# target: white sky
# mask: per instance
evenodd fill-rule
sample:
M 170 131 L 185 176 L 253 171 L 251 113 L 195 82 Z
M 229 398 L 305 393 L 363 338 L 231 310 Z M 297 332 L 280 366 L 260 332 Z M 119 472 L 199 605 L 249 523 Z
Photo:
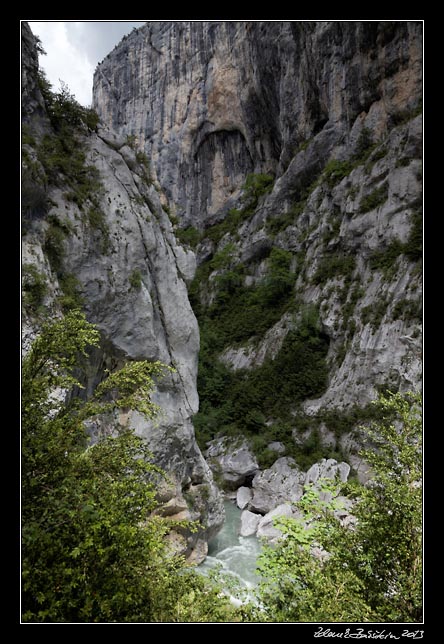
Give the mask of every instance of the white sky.
M 56 92 L 60 87 L 60 80 L 64 81 L 80 103 L 86 106 L 90 106 L 92 102 L 92 90 L 93 74 L 97 64 L 107 55 L 122 38 L 126 34 L 143 25 L 145 21 L 86 21 L 82 22 L 70 21 L 47 21 L 43 22 L 29 21 L 29 25 L 33 33 L 41 39 L 43 48 L 47 55 L 39 55 L 39 65 L 45 72 L 48 79 Z

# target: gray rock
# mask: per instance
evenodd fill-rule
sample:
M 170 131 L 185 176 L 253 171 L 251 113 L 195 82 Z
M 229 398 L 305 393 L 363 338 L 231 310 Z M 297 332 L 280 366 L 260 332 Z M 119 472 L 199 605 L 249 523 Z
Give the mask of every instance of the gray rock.
M 278 517 L 291 517 L 295 516 L 290 504 L 283 503 L 279 505 L 260 519 L 257 528 L 257 537 L 266 539 L 268 541 L 275 541 L 281 537 L 282 535 L 281 531 L 273 525 L 274 519 Z
M 334 480 L 338 477 L 339 481 L 346 482 L 350 471 L 350 464 L 343 462 L 339 463 L 334 459 L 322 459 L 320 462 L 313 464 L 307 472 L 305 480 L 305 486 L 311 483 L 315 483 L 320 479 L 326 478 Z
M 284 444 L 281 442 L 277 441 L 273 441 L 267 445 L 267 449 L 281 455 L 285 453 L 286 449 Z
M 281 457 L 268 469 L 257 473 L 254 478 L 252 483 L 253 493 L 253 497 L 248 505 L 248 509 L 260 513 L 265 514 L 280 504 L 287 502 L 295 502 L 299 500 L 303 493 L 303 487 L 306 474 L 300 470 L 292 457 Z
M 244 510 L 241 515 L 240 536 L 245 537 L 251 536 L 255 534 L 259 523 L 262 517 L 258 514 L 253 513 L 247 510 Z
M 239 509 L 244 510 L 248 504 L 251 499 L 253 495 L 251 488 L 241 486 L 237 491 L 236 498 L 236 502 Z
M 258 471 L 259 467 L 257 461 L 245 440 L 235 440 L 224 437 L 219 439 L 215 439 L 209 443 L 209 446 L 205 453 L 208 462 L 212 470 L 219 477 L 223 484 L 228 489 L 236 489 L 244 484 L 247 479 L 251 477 Z
M 96 324 L 101 333 L 101 346 L 91 352 L 85 389 L 88 396 L 103 378 L 105 370 L 119 367 L 129 360 L 159 361 L 174 367 L 174 371 L 158 383 L 152 397 L 162 410 L 157 419 L 151 420 L 136 412 L 122 411 L 109 418 L 103 418 L 89 425 L 92 442 L 123 427 L 130 427 L 146 440 L 155 460 L 168 474 L 169 486 L 159 491 L 159 500 L 166 505 L 158 510 L 167 517 L 179 517 L 199 522 L 201 526 L 197 532 L 187 534 L 187 557 L 195 551 L 203 552 L 199 540 L 206 541 L 220 529 L 224 519 L 223 501 L 210 470 L 196 442 L 192 420 L 199 407 L 196 385 L 199 333 L 196 319 L 190 305 L 183 272 L 192 274 L 191 257 L 178 245 L 166 213 L 162 210 L 157 190 L 133 172 L 135 158 L 134 151 L 121 144 L 126 135 L 117 135 L 99 127 L 99 135 L 91 134 L 78 142 L 86 149 L 87 163 L 95 167 L 103 187 L 94 196 L 103 215 L 103 226 L 94 226 L 85 215 L 74 202 L 66 199 L 66 187 L 47 187 L 52 216 L 65 220 L 67 231 L 61 262 L 63 273 L 76 276 L 88 320 Z M 24 257 L 46 276 L 48 285 L 45 303 L 53 317 L 61 314 L 58 300 L 61 290 L 57 278 L 45 256 L 44 240 L 48 222 L 36 219 L 23 237 Z M 36 56 L 26 66 L 26 116 L 31 123 L 40 122 Z M 25 347 L 38 330 L 38 322 L 25 312 L 26 326 Z M 32 48 L 33 35 L 24 26 L 24 39 Z M 137 270 L 140 276 L 140 286 L 132 286 L 132 277 Z

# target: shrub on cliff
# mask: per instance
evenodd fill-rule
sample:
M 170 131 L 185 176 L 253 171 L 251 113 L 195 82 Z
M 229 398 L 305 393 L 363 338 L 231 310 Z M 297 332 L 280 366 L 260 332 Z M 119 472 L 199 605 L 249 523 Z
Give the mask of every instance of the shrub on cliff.
M 85 419 L 120 409 L 136 409 L 151 418 L 158 412 L 151 399 L 155 378 L 163 375 L 169 369 L 160 363 L 132 362 L 107 377 L 96 389 L 91 399 L 84 401 L 73 394 L 81 385 L 81 375 L 89 347 L 99 345 L 99 333 L 79 311 L 71 311 L 62 319 L 45 326 L 23 362 L 22 419 L 22 619 L 26 622 L 102 622 L 223 621 L 234 617 L 227 600 L 219 597 L 220 589 L 185 568 L 183 559 L 171 553 L 165 538 L 172 525 L 152 512 L 157 506 L 155 481 L 165 476 L 153 463 L 145 442 L 131 431 L 115 429 L 112 434 L 95 444 L 88 443 L 84 425 Z

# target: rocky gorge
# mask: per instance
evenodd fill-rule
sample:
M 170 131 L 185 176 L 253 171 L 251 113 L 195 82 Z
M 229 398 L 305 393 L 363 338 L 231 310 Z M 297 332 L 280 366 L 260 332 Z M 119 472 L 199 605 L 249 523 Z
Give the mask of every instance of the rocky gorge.
M 60 163 L 54 175 L 56 134 L 39 84 L 37 47 L 29 26 L 23 25 L 22 65 L 23 155 L 23 334 L 25 351 L 38 332 L 44 315 L 62 315 L 69 299 L 78 301 L 102 333 L 101 349 L 91 355 L 85 393 L 90 393 L 106 372 L 132 359 L 160 360 L 176 369 L 156 390 L 155 401 L 164 411 L 156 425 L 133 411 L 101 420 L 89 429 L 95 439 L 116 425 L 133 427 L 148 443 L 158 464 L 167 471 L 171 482 L 159 493 L 163 515 L 200 521 L 199 532 L 174 537 L 190 561 L 199 562 L 206 556 L 207 544 L 223 523 L 222 489 L 235 496 L 242 515 L 242 535 L 277 536 L 271 520 L 278 514 L 294 516 L 292 505 L 304 494 L 304 486 L 325 477 L 347 481 L 350 471 L 365 483 L 369 473 L 359 458 L 358 425 L 371 419 L 371 403 L 380 390 L 420 390 L 422 371 L 422 24 L 416 22 L 184 22 L 151 22 L 124 38 L 97 67 L 94 77 L 94 106 L 100 122 L 81 134 L 85 163 L 95 183 L 89 193 Z M 345 510 L 340 520 L 352 520 Z

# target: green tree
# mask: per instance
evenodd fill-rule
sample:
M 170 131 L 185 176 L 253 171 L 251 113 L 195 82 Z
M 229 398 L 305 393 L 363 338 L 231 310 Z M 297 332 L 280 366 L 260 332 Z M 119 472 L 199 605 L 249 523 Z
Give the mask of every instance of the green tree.
M 421 554 L 421 436 L 420 397 L 415 394 L 388 394 L 377 401 L 381 419 L 365 430 L 369 446 L 361 453 L 373 468 L 372 482 L 357 492 L 353 509 L 356 522 L 352 528 L 341 525 L 332 514 L 337 507 L 338 483 L 335 488 L 331 482 L 320 491 L 308 488 L 298 505 L 301 520 L 285 518 L 276 520 L 286 538 L 276 547 L 266 547 L 261 558 L 260 569 L 266 580 L 262 585 L 260 599 L 266 618 L 272 621 L 351 621 L 415 622 L 421 620 L 421 585 L 422 581 Z
M 153 464 L 145 442 L 129 430 L 114 431 L 111 435 L 95 444 L 88 442 L 84 427 L 85 419 L 119 409 L 136 409 L 152 419 L 159 409 L 150 401 L 155 379 L 164 375 L 170 369 L 161 363 L 131 362 L 107 377 L 96 389 L 91 399 L 83 401 L 73 395 L 74 389 L 81 387 L 81 372 L 86 363 L 89 346 L 99 346 L 99 332 L 75 309 L 61 319 L 45 326 L 23 362 L 22 381 L 22 567 L 23 587 L 22 598 L 23 620 L 39 622 L 164 621 L 212 621 L 222 621 L 233 617 L 229 603 L 219 597 L 220 589 L 184 568 L 184 559 L 171 553 L 166 536 L 174 524 L 152 513 L 156 506 L 156 482 L 166 475 Z

